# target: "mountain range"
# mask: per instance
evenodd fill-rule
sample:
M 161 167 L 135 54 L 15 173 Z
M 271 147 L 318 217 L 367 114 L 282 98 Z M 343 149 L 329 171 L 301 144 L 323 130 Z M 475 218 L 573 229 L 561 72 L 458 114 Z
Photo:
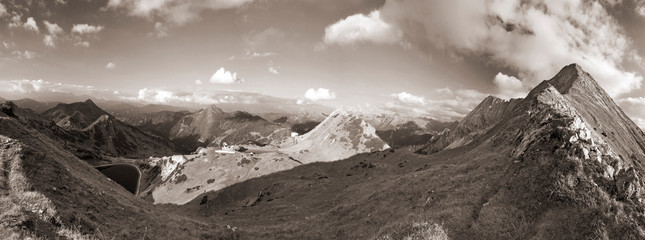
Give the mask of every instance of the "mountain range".
M 340 108 L 328 115 L 299 118 L 295 115 L 262 113 L 264 117 L 241 111 L 226 112 L 214 105 L 194 112 L 168 109 L 139 115 L 136 109 L 128 113 L 127 124 L 90 101 L 57 105 L 39 114 L 6 101 L 0 104 L 0 165 L 4 174 L 0 175 L 0 234 L 15 238 L 72 238 L 111 237 L 131 239 L 401 239 L 424 234 L 456 239 L 645 239 L 643 204 L 645 135 L 623 112 L 593 78 L 578 65 L 570 64 L 532 89 L 525 98 L 506 100 L 488 96 L 459 123 L 441 123 L 429 118 L 417 119 L 392 116 L 366 116 Z M 93 168 L 106 163 L 128 164 L 139 169 L 142 192 L 132 194 Z M 320 125 L 292 135 L 293 125 L 320 121 Z M 393 149 L 380 135 L 398 144 Z M 234 149 L 221 149 L 225 143 L 233 145 Z M 174 154 L 186 151 L 193 154 Z

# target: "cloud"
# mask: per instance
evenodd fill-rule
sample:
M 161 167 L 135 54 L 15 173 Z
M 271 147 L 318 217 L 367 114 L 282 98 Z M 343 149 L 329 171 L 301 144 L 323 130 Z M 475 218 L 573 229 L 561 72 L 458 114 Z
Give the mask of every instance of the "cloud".
M 526 96 L 528 92 L 526 87 L 524 87 L 522 82 L 518 79 L 512 76 L 509 76 L 499 72 L 494 78 L 493 82 L 497 89 L 497 96 L 503 99 L 517 98 L 521 98 Z
M 636 14 L 640 15 L 641 17 L 645 17 L 645 0 L 634 0 L 634 4 L 635 6 L 634 10 Z
M 54 36 L 52 35 L 45 35 L 43 39 L 43 43 L 47 46 L 51 47 L 55 47 Z
M 278 70 L 274 67 L 269 67 L 268 70 L 269 72 L 276 75 L 280 74 Z
M 392 94 L 391 96 L 395 98 L 398 101 L 404 104 L 419 105 L 425 105 L 427 100 L 423 97 L 416 96 L 406 92 L 399 92 L 401 93 Z
M 44 36 L 43 41 L 44 44 L 49 47 L 55 47 L 55 40 L 59 37 L 57 36 L 61 34 L 65 32 L 64 31 L 58 24 L 54 23 L 50 23 L 49 21 L 45 20 L 43 22 L 48 33 Z
M 198 80 L 195 80 L 195 84 L 198 85 L 202 85 L 203 84 L 201 80 L 200 79 L 196 79 Z
M 16 28 L 21 27 L 29 31 L 39 32 L 39 28 L 34 18 L 32 17 L 27 18 L 27 20 L 23 23 L 21 20 L 21 16 L 20 14 L 16 14 L 11 17 L 10 23 L 7 25 L 11 28 Z
M 402 31 L 396 27 L 384 21 L 381 17 L 380 11 L 376 10 L 370 13 L 369 15 L 359 14 L 352 15 L 333 24 L 326 27 L 323 42 L 329 44 L 350 45 L 355 43 L 370 42 L 380 44 L 392 44 L 400 42 L 403 36 Z
M 250 58 L 261 57 L 266 57 L 276 55 L 275 53 L 268 51 L 269 52 L 264 51 L 268 48 L 275 47 L 276 44 L 285 44 L 285 37 L 286 33 L 280 29 L 275 27 L 270 27 L 260 31 L 252 31 L 242 36 L 242 40 L 244 43 L 246 50 L 246 57 Z
M 229 103 L 236 104 L 256 104 L 261 103 L 260 99 L 263 95 L 245 93 L 241 92 L 227 93 L 222 94 L 222 93 L 215 94 L 210 92 L 171 90 L 149 88 L 139 89 L 138 94 L 134 97 L 121 97 L 121 99 L 128 100 L 151 103 L 171 104 L 175 105 L 192 106 L 196 104 L 200 105 L 223 104 Z
M 624 61 L 629 61 L 632 44 L 622 27 L 603 7 L 598 1 L 525 1 L 517 0 L 477 1 L 455 0 L 453 1 L 387 1 L 380 11 L 383 20 L 401 29 L 407 41 L 411 42 L 418 50 L 427 51 L 433 49 L 455 53 L 461 56 L 477 56 L 519 72 L 518 77 L 533 84 L 550 77 L 565 65 L 575 62 L 591 73 L 613 97 L 641 87 L 642 76 L 622 68 Z
M 211 76 L 210 81 L 211 83 L 222 84 L 228 84 L 243 83 L 243 79 L 237 77 L 237 73 L 235 72 L 231 72 L 224 69 L 226 68 L 221 67 Z
M 160 22 L 156 22 L 154 26 L 155 30 L 155 31 L 154 35 L 157 37 L 164 37 L 168 36 L 168 27 L 164 25 L 164 24 Z
M 331 100 L 336 98 L 336 93 L 331 91 L 331 90 L 324 88 L 317 88 L 319 89 L 309 88 L 305 93 L 304 97 L 308 100 L 312 101 L 327 100 Z
M 436 98 L 430 99 L 414 95 L 404 92 L 390 95 L 394 98 L 394 101 L 386 102 L 382 108 L 386 110 L 405 115 L 414 115 L 433 118 L 442 121 L 452 121 L 459 120 L 465 116 L 477 105 L 484 99 L 487 95 L 472 89 L 460 89 L 454 90 L 446 88 L 432 90 L 436 93 L 432 95 Z
M 24 51 L 14 50 L 12 53 L 12 55 L 16 56 L 17 59 L 31 59 L 35 58 L 39 56 L 36 52 L 25 50 Z
M 1 17 L 8 14 L 8 13 L 5 6 L 1 3 L 0 4 L 0 17 Z
M 616 99 L 617 103 L 621 108 L 640 128 L 645 130 L 645 97 L 630 97 L 626 98 Z
M 166 90 L 144 88 L 144 89 L 139 90 L 136 100 L 153 103 L 171 104 L 186 103 L 194 103 L 211 104 L 215 104 L 219 102 L 207 96 L 203 95 L 192 94 L 186 93 L 176 93 L 172 91 Z
M 47 31 L 50 35 L 55 35 L 60 34 L 64 32 L 63 30 L 58 24 L 54 23 L 50 23 L 49 21 L 45 20 L 43 22 Z
M 24 26 L 25 29 L 37 32 L 39 32 L 39 29 L 36 23 L 36 22 L 33 17 L 29 17 L 25 23 Z
M 87 41 L 76 41 L 74 45 L 76 46 L 89 47 L 90 45 L 91 44 Z
M 125 9 L 130 15 L 154 19 L 155 16 L 162 18 L 166 21 L 181 25 L 198 19 L 201 12 L 205 10 L 215 10 L 235 8 L 243 5 L 247 3 L 253 2 L 253 0 L 208 0 L 194 1 L 172 0 L 109 0 L 107 4 L 106 8 L 111 9 Z
M 105 67 L 107 69 L 112 69 L 116 68 L 116 65 L 114 63 L 110 62 L 108 62 Z
M 22 80 L 16 80 L 0 81 L 0 91 L 14 93 L 31 93 L 54 92 L 68 93 L 81 94 L 91 94 L 89 93 L 103 91 L 92 86 L 60 83 L 56 83 L 47 81 L 41 79 L 35 80 L 28 80 L 24 79 Z
M 76 33 L 82 35 L 91 34 L 95 34 L 103 30 L 104 27 L 102 26 L 97 26 L 86 24 L 74 24 L 71 30 L 72 33 Z

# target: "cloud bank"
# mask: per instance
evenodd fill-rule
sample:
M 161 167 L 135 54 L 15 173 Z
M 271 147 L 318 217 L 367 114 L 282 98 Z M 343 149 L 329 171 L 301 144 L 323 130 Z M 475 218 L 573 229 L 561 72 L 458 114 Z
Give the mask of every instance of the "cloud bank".
M 131 15 L 153 19 L 154 17 L 158 17 L 162 18 L 166 21 L 181 25 L 199 19 L 199 14 L 205 10 L 213 10 L 228 9 L 238 7 L 248 3 L 253 2 L 253 0 L 200 0 L 194 1 L 172 0 L 109 0 L 106 7 L 109 9 L 123 9 Z
M 331 100 L 336 98 L 336 93 L 330 90 L 330 89 L 323 88 L 313 89 L 315 88 L 311 88 L 306 91 L 304 96 L 307 100 L 315 102 L 315 101 L 324 100 Z
M 471 1 L 465 0 L 443 1 L 409 1 L 387 1 L 382 8 L 367 15 L 361 14 L 352 15 L 327 27 L 323 39 L 324 43 L 347 45 L 362 42 L 389 44 L 404 40 L 422 51 L 436 50 L 456 55 L 481 57 L 485 61 L 492 61 L 518 72 L 524 85 L 531 86 L 554 75 L 560 68 L 571 63 L 577 63 L 594 76 L 612 97 L 641 88 L 642 76 L 623 68 L 624 63 L 641 57 L 633 52 L 633 45 L 622 27 L 604 8 L 602 4 L 596 1 L 563 0 L 559 1 L 543 0 L 528 1 L 514 0 Z

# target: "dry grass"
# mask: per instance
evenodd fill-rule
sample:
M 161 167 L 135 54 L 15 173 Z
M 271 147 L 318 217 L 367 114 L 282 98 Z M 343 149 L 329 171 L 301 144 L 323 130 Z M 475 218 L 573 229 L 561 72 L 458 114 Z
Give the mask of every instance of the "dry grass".
M 0 160 L 5 168 L 6 179 L 1 179 L 7 184 L 0 198 L 0 235 L 4 239 L 38 239 L 29 230 L 24 228 L 27 225 L 31 225 L 35 222 L 60 222 L 57 216 L 57 212 L 55 207 L 51 200 L 41 193 L 32 190 L 33 187 L 24 174 L 22 167 L 21 149 L 19 145 L 3 139 L 2 142 L 11 146 L 4 149 L 0 154 Z M 57 232 L 52 234 L 73 239 L 96 239 L 98 238 L 83 235 L 77 229 L 60 226 Z
M 377 237 L 376 240 L 392 240 L 396 239 L 407 240 L 449 240 L 448 234 L 447 234 L 442 225 L 433 222 L 427 221 L 422 221 L 420 222 L 412 222 L 407 226 L 403 226 L 403 229 L 399 229 L 398 231 L 393 230 L 392 233 L 390 233 Z

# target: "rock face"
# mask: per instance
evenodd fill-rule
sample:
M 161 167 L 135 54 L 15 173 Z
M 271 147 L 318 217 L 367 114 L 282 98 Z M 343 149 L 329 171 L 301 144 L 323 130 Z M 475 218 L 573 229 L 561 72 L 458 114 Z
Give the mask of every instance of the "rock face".
M 349 113 L 341 108 L 333 112 L 322 122 L 312 130 L 304 135 L 300 136 L 294 138 L 295 144 L 290 143 L 280 151 L 285 153 L 302 162 L 332 161 L 346 158 L 359 153 L 385 150 L 391 147 L 376 135 L 376 130 L 369 124 L 356 116 Z
M 170 137 L 173 142 L 186 148 L 194 150 L 198 147 L 210 145 L 219 146 L 224 143 L 231 144 L 245 143 L 249 141 L 254 141 L 264 145 L 270 143 L 275 139 L 279 139 L 288 136 L 289 130 L 281 127 L 258 116 L 252 115 L 246 112 L 236 111 L 237 112 L 226 113 L 214 105 L 183 117 L 174 125 L 170 131 Z

